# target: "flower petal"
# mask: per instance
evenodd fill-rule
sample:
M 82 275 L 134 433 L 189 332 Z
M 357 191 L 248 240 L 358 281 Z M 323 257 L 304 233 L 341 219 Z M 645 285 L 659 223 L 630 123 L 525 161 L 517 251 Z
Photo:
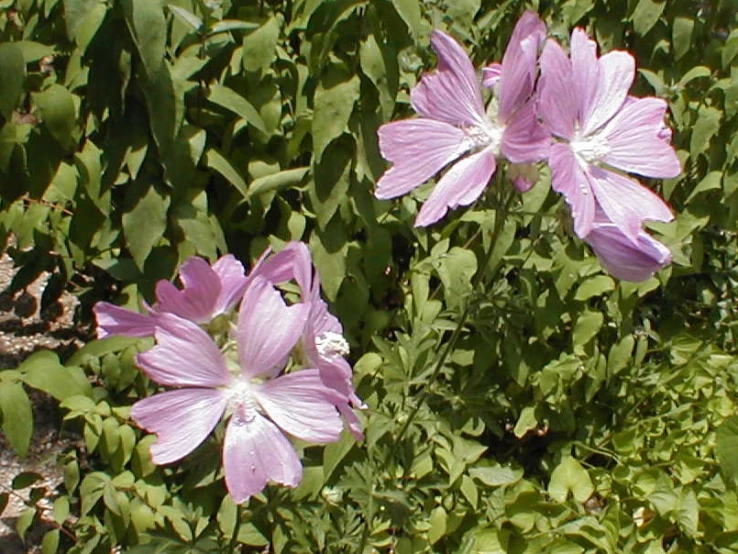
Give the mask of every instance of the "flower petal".
M 595 206 L 595 198 L 590 181 L 587 174 L 579 165 L 570 147 L 562 142 L 552 146 L 549 156 L 549 163 L 552 173 L 552 188 L 563 195 L 572 212 L 575 233 L 581 238 L 589 233 L 594 220 Z
M 221 283 L 218 275 L 204 259 L 196 256 L 188 259 L 180 269 L 180 279 L 183 284 L 183 290 L 178 289 L 171 283 L 165 280 L 158 281 L 156 288 L 157 303 L 155 307 L 157 311 L 174 313 L 179 316 L 197 323 L 204 323 L 212 319 L 218 298 L 221 292 Z
M 588 100 L 588 105 L 582 119 L 583 134 L 587 135 L 597 130 L 609 121 L 623 106 L 635 76 L 635 60 L 629 53 L 622 51 L 612 51 L 598 58 L 598 75 L 596 85 L 591 92 L 592 96 Z
M 231 379 L 221 352 L 208 334 L 193 322 L 168 313 L 156 314 L 156 325 L 155 336 L 157 344 L 151 349 L 136 356 L 137 363 L 150 378 L 160 384 L 172 386 L 188 386 L 217 387 L 228 383 Z
M 603 159 L 605 163 L 622 170 L 654 178 L 674 178 L 681 172 L 681 165 L 674 149 L 669 142 L 669 133 L 664 133 L 664 117 L 667 106 L 666 102 L 659 98 L 647 97 L 628 103 L 607 125 L 602 131 L 602 135 L 606 138 L 609 152 Z
M 545 45 L 540 59 L 541 71 L 541 76 L 538 87 L 537 110 L 539 116 L 552 133 L 562 138 L 570 138 L 574 135 L 577 116 L 577 107 L 575 95 L 571 92 L 572 68 L 570 60 L 562 48 L 556 41 L 549 39 Z
M 667 204 L 656 194 L 632 179 L 611 171 L 596 167 L 592 167 L 590 173 L 591 183 L 594 194 L 606 217 L 625 234 L 633 244 L 637 245 L 644 221 L 658 221 L 665 222 L 673 220 L 673 215 Z
M 338 440 L 343 426 L 336 405 L 342 402 L 342 398 L 322 382 L 319 371 L 314 369 L 307 369 L 281 376 L 265 383 L 254 393 L 265 412 L 280 428 L 294 436 L 307 441 L 322 444 Z
M 462 159 L 455 164 L 443 175 L 422 207 L 415 222 L 415 226 L 425 226 L 435 223 L 445 215 L 449 208 L 454 208 L 460 205 L 468 205 L 472 203 L 480 196 L 496 169 L 496 161 L 492 150 L 488 148 Z
M 97 337 L 100 339 L 114 335 L 118 335 L 132 337 L 146 337 L 153 336 L 155 328 L 154 320 L 149 316 L 120 307 L 107 302 L 97 302 L 93 308 L 94 313 L 97 325 Z
M 234 416 L 227 425 L 223 450 L 223 461 L 226 485 L 234 501 L 239 504 L 262 491 L 268 482 L 272 481 L 290 487 L 297 487 L 302 477 L 302 466 L 293 447 L 289 441 L 272 422 L 258 414 L 249 421 Z
M 501 123 L 507 123 L 513 115 L 532 94 L 535 81 L 538 50 L 546 35 L 546 25 L 537 14 L 529 10 L 524 13 L 518 21 L 514 29 L 503 57 L 499 91 L 499 114 Z
M 389 199 L 403 195 L 424 183 L 448 164 L 457 159 L 471 148 L 472 144 L 462 130 L 446 123 L 424 119 L 411 119 L 388 123 L 380 127 L 378 133 L 380 150 L 383 157 L 394 165 L 378 180 L 375 196 L 380 199 Z
M 534 100 L 530 100 L 516 110 L 511 120 L 504 130 L 502 142 L 502 152 L 507 159 L 514 163 L 530 163 L 542 160 L 548 156 L 551 140 L 551 136 L 538 121 Z
M 502 65 L 499 63 L 492 63 L 482 69 L 482 77 L 483 75 L 482 85 L 486 88 L 494 88 L 499 81 L 502 73 Z
M 166 464 L 181 459 L 197 448 L 215 428 L 225 409 L 227 402 L 226 396 L 221 390 L 213 389 L 190 388 L 186 389 L 163 392 L 136 402 L 131 409 L 131 416 L 139 426 L 157 435 L 157 442 L 151 446 L 152 461 L 157 464 Z
M 642 230 L 639 233 L 637 243 L 633 244 L 620 230 L 616 225 L 604 218 L 604 222 L 596 222 L 589 235 L 584 239 L 592 248 L 604 268 L 611 274 L 617 278 L 625 281 L 640 282 L 645 280 L 672 261 L 672 255 L 668 248 Z
M 595 42 L 591 40 L 583 29 L 575 28 L 572 32 L 570 42 L 570 55 L 572 71 L 571 78 L 569 82 L 569 95 L 573 93 L 575 105 L 577 110 L 577 118 L 580 123 L 588 118 L 593 105 L 591 100 L 596 96 L 599 79 L 599 67 L 597 59 L 597 47 Z
M 436 71 L 425 75 L 411 93 L 411 103 L 416 112 L 426 117 L 454 125 L 484 126 L 486 120 L 479 82 L 474 68 L 468 56 L 460 44 L 450 36 L 435 29 L 431 36 L 431 43 L 437 55 L 438 66 Z
M 241 302 L 237 331 L 239 355 L 243 375 L 250 377 L 275 375 L 284 368 L 288 355 L 299 339 L 303 332 L 309 308 L 301 303 L 288 307 L 280 294 L 271 283 L 261 276 L 257 276 L 250 284 Z
M 313 270 L 310 252 L 304 243 L 297 241 L 292 241 L 281 250 L 268 256 L 257 264 L 249 275 L 250 280 L 260 275 L 275 285 L 294 279 L 302 289 L 303 297 L 309 292 L 312 286 Z
M 212 269 L 218 277 L 221 289 L 214 306 L 213 315 L 217 315 L 226 312 L 235 306 L 241 298 L 245 290 L 247 282 L 243 265 L 231 254 L 227 254 L 218 259 L 212 267 Z

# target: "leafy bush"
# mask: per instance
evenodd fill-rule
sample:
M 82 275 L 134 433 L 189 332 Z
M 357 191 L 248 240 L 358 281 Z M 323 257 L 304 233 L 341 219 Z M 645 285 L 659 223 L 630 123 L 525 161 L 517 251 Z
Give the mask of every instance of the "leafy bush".
M 182 262 L 195 254 L 212 261 L 229 251 L 250 266 L 268 245 L 278 249 L 291 240 L 308 243 L 327 298 L 350 343 L 356 389 L 369 408 L 359 413 L 366 435 L 361 444 L 348 434 L 325 448 L 301 445 L 305 478 L 296 490 L 272 486 L 238 507 L 224 488 L 217 436 L 179 464 L 155 466 L 148 451 L 155 438 L 134 426 L 129 406 L 158 390 L 136 367 L 135 355 L 152 347 L 152 340 L 116 337 L 92 341 L 63 364 L 51 353 L 36 353 L 15 370 L 0 371 L 0 401 L 4 432 L 18 452 L 24 453 L 32 432 L 26 387 L 40 389 L 61 401 L 66 427 L 81 433 L 86 448 L 65 453 L 65 483 L 50 512 L 34 501 L 18 523 L 21 536 L 36 517 L 55 522 L 44 552 L 198 552 L 294 552 L 697 553 L 738 551 L 736 359 L 738 167 L 738 7 L 732 0 L 492 2 L 477 0 L 273 1 L 129 0 L 0 1 L 0 238 L 15 237 L 8 251 L 19 268 L 11 287 L 19 291 L 44 270 L 53 273 L 42 302 L 46 305 L 67 288 L 81 298 L 80 325 L 89 324 L 94 301 L 111 300 L 133 309 L 152 299 L 156 281 L 173 278 Z M 426 229 L 411 226 L 431 187 L 388 203 L 372 195 L 386 165 L 378 150 L 377 129 L 388 121 L 410 117 L 409 91 L 436 63 L 428 42 L 431 29 L 443 29 L 462 41 L 477 67 L 501 58 L 514 24 L 527 7 L 547 21 L 550 35 L 566 43 L 572 27 L 586 27 L 604 51 L 626 49 L 636 57 L 639 74 L 633 93 L 665 98 L 683 173 L 677 178 L 649 184 L 671 204 L 676 221 L 653 225 L 674 255 L 674 264 L 642 283 L 617 282 L 567 227 L 566 205 L 551 189 L 547 168 L 531 191 L 519 196 L 501 173 L 477 203 Z

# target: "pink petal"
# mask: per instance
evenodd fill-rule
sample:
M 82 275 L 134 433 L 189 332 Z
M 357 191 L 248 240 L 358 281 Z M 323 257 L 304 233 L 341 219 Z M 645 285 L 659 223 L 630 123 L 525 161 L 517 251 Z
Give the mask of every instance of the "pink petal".
M 156 288 L 157 303 L 156 307 L 157 311 L 169 312 L 198 323 L 204 323 L 212 319 L 218 298 L 221 292 L 221 283 L 218 275 L 204 259 L 197 257 L 191 257 L 180 267 L 180 279 L 183 284 L 183 290 L 178 289 L 170 282 L 163 280 L 158 282 Z
M 633 244 L 637 245 L 644 221 L 658 221 L 665 222 L 673 220 L 673 215 L 668 206 L 659 196 L 632 179 L 602 168 L 592 167 L 590 171 L 591 185 L 597 200 L 607 218 L 624 233 Z
M 499 88 L 499 114 L 501 123 L 507 123 L 513 115 L 532 94 L 536 76 L 539 45 L 545 40 L 546 32 L 546 24 L 533 11 L 526 11 L 517 22 L 505 52 L 502 63 L 502 70 Z
M 93 308 L 94 313 L 97 325 L 97 337 L 100 339 L 113 335 L 117 335 L 142 338 L 154 335 L 155 326 L 152 317 L 117 306 L 107 302 L 97 302 Z
M 577 118 L 580 123 L 588 119 L 593 106 L 593 100 L 597 94 L 600 70 L 597 59 L 597 50 L 596 43 L 590 39 L 584 30 L 580 28 L 576 28 L 572 31 L 570 43 L 570 55 L 572 71 L 572 78 L 569 82 L 569 94 L 574 96 L 575 105 L 577 109 Z
M 250 283 L 241 303 L 237 332 L 239 355 L 243 375 L 250 377 L 275 375 L 284 368 L 287 358 L 303 332 L 309 309 L 301 303 L 288 307 L 279 292 L 264 277 L 258 276 Z
M 283 430 L 298 438 L 315 443 L 328 443 L 338 439 L 343 426 L 336 405 L 342 401 L 340 396 L 323 384 L 318 370 L 308 369 L 281 376 L 264 383 L 255 394 L 259 403 L 269 417 L 273 421 Z
M 449 208 L 454 208 L 460 205 L 469 205 L 477 199 L 488 184 L 496 168 L 496 160 L 491 150 L 488 148 L 464 158 L 455 164 L 447 171 L 436 185 L 431 194 L 422 207 L 415 222 L 416 227 L 429 225 L 435 223 L 445 215 Z
M 633 243 L 622 233 L 618 227 L 604 217 L 596 222 L 590 233 L 585 240 L 592 248 L 605 269 L 616 278 L 627 281 L 640 282 L 645 280 L 672 261 L 672 255 L 668 248 L 642 230 L 639 232 L 637 243 Z
M 541 76 L 538 87 L 537 110 L 538 114 L 552 133 L 562 138 L 573 138 L 578 111 L 575 96 L 572 91 L 572 68 L 570 60 L 559 44 L 551 39 L 546 42 L 540 59 L 541 69 Z
M 218 387 L 229 382 L 231 377 L 220 351 L 209 335 L 193 322 L 168 313 L 157 314 L 155 336 L 157 344 L 151 349 L 136 356 L 137 363 L 150 378 L 160 384 L 172 386 L 189 386 Z
M 380 199 L 389 199 L 403 195 L 424 183 L 448 164 L 458 158 L 473 146 L 462 130 L 444 122 L 422 119 L 411 119 L 389 123 L 380 127 L 378 132 L 381 155 L 394 165 L 378 180 L 375 196 Z
M 507 159 L 514 163 L 530 163 L 544 160 L 548 155 L 551 142 L 551 137 L 544 127 L 538 120 L 534 101 L 529 100 L 516 111 L 511 120 L 504 130 L 502 142 L 502 152 Z
M 572 212 L 575 233 L 581 238 L 589 233 L 594 220 L 595 206 L 595 196 L 588 175 L 579 165 L 570 147 L 564 143 L 557 143 L 552 146 L 549 156 L 549 163 L 552 173 L 552 188 L 563 195 Z
M 183 458 L 200 445 L 216 426 L 225 409 L 227 401 L 224 391 L 213 389 L 184 389 L 160 393 L 136 402 L 131 409 L 131 416 L 139 426 L 157 435 L 157 442 L 151 446 L 152 461 L 157 464 L 166 464 Z
M 582 119 L 583 134 L 587 135 L 597 130 L 609 121 L 623 106 L 635 76 L 635 61 L 629 53 L 621 51 L 612 51 L 600 57 L 598 61 L 598 77 Z
M 292 445 L 273 423 L 257 413 L 250 421 L 234 416 L 227 425 L 223 450 L 223 461 L 226 485 L 234 501 L 239 504 L 262 491 L 268 482 L 272 481 L 290 487 L 297 487 L 302 477 L 302 466 Z
M 482 69 L 482 77 L 483 75 L 482 85 L 487 88 L 494 88 L 499 81 L 502 73 L 502 65 L 499 63 L 493 63 Z
M 343 417 L 351 433 L 357 441 L 362 441 L 364 438 L 361 422 L 351 407 L 346 404 L 340 404 L 338 407 L 342 417 Z
M 212 267 L 220 282 L 220 292 L 214 305 L 213 314 L 216 315 L 226 312 L 234 307 L 241 298 L 245 290 L 247 282 L 243 265 L 232 254 L 228 254 L 218 259 Z
M 664 134 L 664 117 L 667 106 L 666 102 L 658 98 L 648 97 L 630 103 L 613 118 L 602 131 L 602 135 L 606 138 L 609 149 L 608 154 L 602 159 L 605 163 L 622 170 L 654 178 L 674 178 L 681 172 L 681 165 L 673 147 L 669 144 L 670 134 Z
M 411 103 L 416 112 L 426 117 L 454 125 L 484 126 L 486 119 L 479 82 L 474 68 L 468 56 L 460 44 L 450 36 L 435 29 L 431 36 L 431 43 L 438 56 L 438 67 L 436 71 L 425 75 L 411 93 Z
M 275 285 L 294 279 L 301 288 L 304 296 L 312 288 L 313 270 L 311 256 L 307 246 L 303 242 L 291 241 L 280 251 L 270 255 L 258 263 L 249 275 L 250 280 L 260 275 Z

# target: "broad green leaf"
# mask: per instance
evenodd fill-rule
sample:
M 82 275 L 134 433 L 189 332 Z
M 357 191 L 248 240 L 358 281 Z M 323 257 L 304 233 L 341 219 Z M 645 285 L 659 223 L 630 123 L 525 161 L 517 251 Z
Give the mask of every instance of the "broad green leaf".
M 233 90 L 223 85 L 215 85 L 210 87 L 207 97 L 208 100 L 234 113 L 263 133 L 268 134 L 266 126 L 261 116 L 254 106 L 245 98 Z
M 729 477 L 738 482 L 738 416 L 731 416 L 720 425 L 717 430 L 717 435 L 716 452 L 718 461 L 723 472 Z
M 698 532 L 699 516 L 699 503 L 694 491 L 690 490 L 682 491 L 677 510 L 677 521 L 680 527 L 687 536 L 695 538 Z
M 447 8 L 446 13 L 447 17 L 452 21 L 456 22 L 465 27 L 470 27 L 481 6 L 481 0 L 454 0 L 456 1 L 446 3 Z
M 73 146 L 74 139 L 73 134 L 75 126 L 75 104 L 73 95 L 63 86 L 55 84 L 42 92 L 32 95 L 33 103 L 37 106 L 44 125 L 63 148 L 68 149 Z
M 8 440 L 19 456 L 25 456 L 28 449 L 33 431 L 33 414 L 30 401 L 22 385 L 16 382 L 0 381 L 0 411 L 2 415 L 2 425 L 4 433 Z
M 590 477 L 588 473 L 575 458 L 566 455 L 552 473 L 548 488 L 548 492 L 553 499 L 560 503 L 564 503 L 571 492 L 577 502 L 583 503 L 591 496 L 595 489 Z
M 128 248 L 137 266 L 142 270 L 146 260 L 152 249 L 162 237 L 167 227 L 167 212 L 171 198 L 159 192 L 153 184 L 140 184 L 134 189 L 129 189 L 126 202 L 130 207 L 122 216 L 123 231 Z
M 243 31 L 252 30 L 258 28 L 258 24 L 245 21 L 235 20 L 222 20 L 213 24 L 208 31 L 208 37 L 222 33 L 234 31 Z
M 57 551 L 59 545 L 60 533 L 59 529 L 53 529 L 46 532 L 42 540 L 41 550 L 42 554 L 55 554 Z
M 396 53 L 388 50 L 389 46 L 379 44 L 372 33 L 360 44 L 360 58 L 362 71 L 373 83 L 378 93 L 384 121 L 389 120 L 393 112 L 397 93 L 399 78 Z
M 693 67 L 684 74 L 677 83 L 677 87 L 681 88 L 686 86 L 690 82 L 695 79 L 702 78 L 710 77 L 711 71 L 708 67 L 700 65 Z
M 248 198 L 249 194 L 248 188 L 244 179 L 241 175 L 222 154 L 212 147 L 203 155 L 203 162 L 205 166 L 216 171 L 233 185 L 241 194 L 244 198 Z
M 630 361 L 635 343 L 634 335 L 630 334 L 624 337 L 618 342 L 611 347 L 607 357 L 607 371 L 611 374 L 616 374 L 626 367 Z
M 488 467 L 477 467 L 469 469 L 469 475 L 474 478 L 479 480 L 486 485 L 494 487 L 498 487 L 515 484 L 522 478 L 524 473 L 522 469 L 516 469 L 503 465 L 496 465 Z
M 167 7 L 171 12 L 181 20 L 191 27 L 196 31 L 200 31 L 203 29 L 204 25 L 203 21 L 193 13 L 178 6 L 170 4 L 168 4 Z
M 144 66 L 146 74 L 151 80 L 160 71 L 165 62 L 166 52 L 167 26 L 161 0 L 120 0 L 124 16 Z
M 704 192 L 712 190 L 718 190 L 722 187 L 721 183 L 723 175 L 722 171 L 711 171 L 697 184 L 690 194 L 685 203 L 690 203 L 695 197 Z
M 48 45 L 33 41 L 23 40 L 24 41 L 13 42 L 21 51 L 26 64 L 38 61 L 46 56 L 54 54 L 55 50 L 53 46 Z
M 309 171 L 309 167 L 301 167 L 280 171 L 274 174 L 268 175 L 254 179 L 248 188 L 248 196 L 251 197 L 269 192 L 282 190 L 290 187 L 299 185 L 303 180 Z
M 521 412 L 513 431 L 516 437 L 520 438 L 527 434 L 530 430 L 535 429 L 538 425 L 538 420 L 536 416 L 536 411 L 534 406 L 526 406 Z
M 597 335 L 604 322 L 604 318 L 603 313 L 589 310 L 586 310 L 579 315 L 576 321 L 573 332 L 573 342 L 574 346 L 584 346 Z
M 692 131 L 690 142 L 690 153 L 693 157 L 703 152 L 707 149 L 711 139 L 719 131 L 722 114 L 717 108 L 703 106 L 698 112 L 698 116 Z
M 738 53 L 738 29 L 733 29 L 726 40 L 722 50 L 722 66 L 726 69 Z
M 322 77 L 315 92 L 314 111 L 312 126 L 314 157 L 315 164 L 319 163 L 324 151 L 330 142 L 337 138 L 347 130 L 347 125 L 356 101 L 359 97 L 360 80 L 357 75 L 350 75 L 332 65 Z
M 667 3 L 665 0 L 660 2 L 652 0 L 639 0 L 633 13 L 631 19 L 635 32 L 640 35 L 644 35 L 653 28 L 661 16 Z
M 245 70 L 255 72 L 267 69 L 275 59 L 275 53 L 280 33 L 280 20 L 276 17 L 271 17 L 259 28 L 244 37 L 242 45 L 242 54 L 243 66 Z
M 581 283 L 577 289 L 574 298 L 579 301 L 585 301 L 615 289 L 615 282 L 611 277 L 604 275 L 598 275 L 590 278 Z
M 34 388 L 45 392 L 60 401 L 64 400 L 68 397 L 76 395 L 92 396 L 92 388 L 84 372 L 78 367 L 69 367 L 61 365 L 56 354 L 48 351 L 41 351 L 34 354 L 23 362 L 19 369 L 25 372 L 24 378 L 25 383 Z
M 685 17 L 675 17 L 672 28 L 672 40 L 674 56 L 677 60 L 684 56 L 689 51 L 691 44 L 691 38 L 694 26 L 694 19 Z
M 84 51 L 100 27 L 107 13 L 108 8 L 103 0 L 64 0 L 64 18 L 68 35 L 71 40 L 75 41 L 80 48 Z
M 10 119 L 11 112 L 15 109 L 23 89 L 25 77 L 26 66 L 21 49 L 13 43 L 0 43 L 0 115 L 6 119 Z
M 475 254 L 470 250 L 454 247 L 445 254 L 440 257 L 436 269 L 446 292 L 446 301 L 449 306 L 461 306 L 471 291 L 471 281 L 477 270 L 477 260 Z
M 447 513 L 442 506 L 438 506 L 432 510 L 429 518 L 430 528 L 428 532 L 428 539 L 431 544 L 434 544 L 440 540 L 447 532 Z
M 419 0 L 392 0 L 392 4 L 397 12 L 406 24 L 410 32 L 416 40 L 423 34 L 423 26 L 424 22 L 421 13 L 421 9 Z
M 342 202 L 345 202 L 349 191 L 352 162 L 354 158 L 355 148 L 352 137 L 346 135 L 327 145 L 325 158 L 321 162 L 314 161 L 312 184 L 310 190 L 313 209 L 317 216 L 317 222 L 321 229 L 325 228 L 332 219 Z

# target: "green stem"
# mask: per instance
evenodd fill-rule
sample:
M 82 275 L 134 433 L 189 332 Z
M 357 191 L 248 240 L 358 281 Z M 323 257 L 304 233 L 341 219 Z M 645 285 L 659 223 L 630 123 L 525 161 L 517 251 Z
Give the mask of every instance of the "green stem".
M 504 190 L 508 196 L 500 203 L 501 207 L 495 212 L 495 223 L 490 245 L 484 260 L 472 280 L 471 285 L 472 290 L 476 290 L 484 277 L 485 273 L 494 253 L 498 238 L 503 229 L 505 218 L 514 196 L 514 190 L 505 188 L 498 178 L 496 185 L 499 190 Z M 449 341 L 445 346 L 428 380 L 429 384 L 433 383 L 439 375 L 448 356 L 455 346 L 470 314 L 473 302 L 468 301 L 453 332 Z M 416 416 L 428 393 L 429 388 L 424 388 L 421 392 L 419 398 L 409 414 L 397 437 L 396 442 L 401 440 Z M 496 272 L 491 277 L 496 277 Z
M 241 504 L 237 504 L 236 521 L 234 527 L 232 536 L 230 541 L 229 546 L 228 552 L 231 554 L 235 553 L 238 546 L 238 537 L 240 529 L 243 512 L 243 507 Z

